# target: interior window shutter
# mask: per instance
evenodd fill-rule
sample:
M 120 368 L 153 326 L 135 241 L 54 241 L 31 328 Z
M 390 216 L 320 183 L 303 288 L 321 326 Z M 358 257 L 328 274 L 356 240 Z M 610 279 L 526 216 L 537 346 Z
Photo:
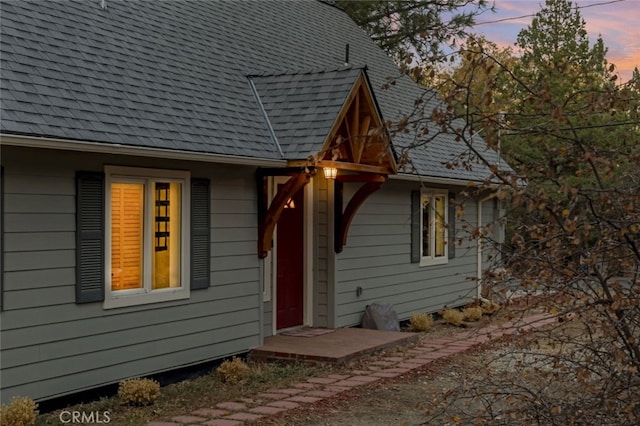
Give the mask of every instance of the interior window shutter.
M 412 191 L 411 194 L 411 263 L 419 263 L 421 256 L 420 250 L 421 244 L 421 231 L 420 227 L 421 205 L 421 191 Z
M 449 193 L 448 202 L 448 258 L 451 259 L 455 258 L 456 242 L 456 213 L 457 207 L 455 201 L 455 193 Z
M 191 230 L 190 240 L 191 244 L 190 251 L 191 283 L 190 287 L 192 290 L 197 289 L 204 289 L 210 287 L 210 184 L 208 179 L 191 179 L 191 214 L 190 218 Z
M 104 217 L 104 177 L 103 173 L 87 172 L 78 172 L 76 176 L 76 303 L 83 303 L 96 302 L 104 300 L 105 275 L 104 266 L 104 240 L 105 236 Z

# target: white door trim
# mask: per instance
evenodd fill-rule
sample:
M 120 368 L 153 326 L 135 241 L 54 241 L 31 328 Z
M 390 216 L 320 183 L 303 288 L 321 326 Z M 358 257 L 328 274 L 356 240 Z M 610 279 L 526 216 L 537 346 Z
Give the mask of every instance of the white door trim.
M 309 182 L 304 188 L 304 229 L 303 233 L 304 237 L 304 257 L 303 276 L 304 274 L 303 303 L 305 304 L 303 313 L 304 325 L 313 326 L 313 306 L 314 258 L 314 246 L 313 242 L 314 238 L 314 202 L 313 191 L 314 180 L 312 177 Z

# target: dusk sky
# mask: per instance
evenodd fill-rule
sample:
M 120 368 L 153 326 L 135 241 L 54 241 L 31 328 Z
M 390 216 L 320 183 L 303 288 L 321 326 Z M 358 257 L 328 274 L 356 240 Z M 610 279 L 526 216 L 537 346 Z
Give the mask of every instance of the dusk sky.
M 609 62 L 616 65 L 620 80 L 625 82 L 630 79 L 635 66 L 640 67 L 640 0 L 572 0 L 579 7 L 581 16 L 585 20 L 590 42 L 595 42 L 600 34 L 608 51 L 607 58 Z M 541 10 L 544 0 L 495 0 L 496 13 L 487 13 L 477 18 L 476 32 L 484 35 L 490 40 L 502 47 L 511 46 L 515 43 L 518 32 L 530 24 L 534 14 Z

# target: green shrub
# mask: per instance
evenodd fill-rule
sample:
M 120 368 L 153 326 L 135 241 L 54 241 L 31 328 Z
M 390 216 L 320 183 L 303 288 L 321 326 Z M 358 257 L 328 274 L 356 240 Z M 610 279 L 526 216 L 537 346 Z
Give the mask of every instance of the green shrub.
M 222 381 L 226 383 L 233 384 L 243 382 L 250 376 L 251 370 L 247 364 L 239 358 L 233 357 L 232 359 L 223 361 L 217 369 L 217 373 Z
M 483 315 L 483 311 L 481 307 L 477 306 L 471 306 L 473 307 L 468 307 L 464 309 L 462 313 L 463 315 L 463 320 L 468 322 L 472 322 L 477 321 L 481 319 Z
M 457 326 L 461 326 L 463 322 L 464 317 L 463 313 L 456 309 L 447 308 L 442 311 L 442 319 L 445 324 L 451 324 Z
M 417 332 L 424 332 L 428 331 L 432 328 L 433 324 L 433 319 L 432 315 L 423 313 L 416 313 L 411 316 L 410 321 L 410 330 Z
M 0 406 L 0 425 L 5 426 L 30 426 L 35 425 L 36 418 L 38 414 L 37 405 L 32 399 L 25 397 L 13 397 L 8 405 L 4 405 Z
M 160 386 L 158 382 L 152 379 L 140 378 L 135 378 L 133 379 L 124 380 L 119 383 L 118 394 L 121 401 L 126 405 L 141 406 L 152 404 L 160 395 Z

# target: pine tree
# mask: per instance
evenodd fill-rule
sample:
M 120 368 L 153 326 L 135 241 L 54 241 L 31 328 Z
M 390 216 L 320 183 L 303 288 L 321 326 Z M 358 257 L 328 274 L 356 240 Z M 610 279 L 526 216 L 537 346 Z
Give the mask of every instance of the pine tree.
M 614 67 L 606 60 L 607 49 L 600 37 L 591 47 L 579 9 L 566 0 L 546 0 L 545 6 L 536 15 L 529 26 L 519 33 L 516 44 L 523 52 L 513 72 L 516 82 L 507 94 L 511 104 L 508 114 L 508 128 L 503 137 L 504 153 L 513 165 L 526 170 L 530 184 L 542 184 L 550 190 L 560 190 L 564 184 L 594 185 L 600 178 L 599 173 L 610 174 L 613 162 L 618 169 L 621 163 L 633 150 L 633 140 L 637 141 L 638 134 L 626 124 L 625 114 L 619 114 L 622 90 L 615 85 Z M 595 168 L 584 158 L 597 155 L 603 169 Z
M 486 0 L 338 0 L 335 2 L 361 27 L 370 34 L 371 38 L 394 58 L 398 64 L 417 63 L 431 63 L 443 60 L 445 56 L 443 47 L 455 45 L 457 38 L 466 37 L 469 28 L 474 24 L 475 17 L 490 9 Z

